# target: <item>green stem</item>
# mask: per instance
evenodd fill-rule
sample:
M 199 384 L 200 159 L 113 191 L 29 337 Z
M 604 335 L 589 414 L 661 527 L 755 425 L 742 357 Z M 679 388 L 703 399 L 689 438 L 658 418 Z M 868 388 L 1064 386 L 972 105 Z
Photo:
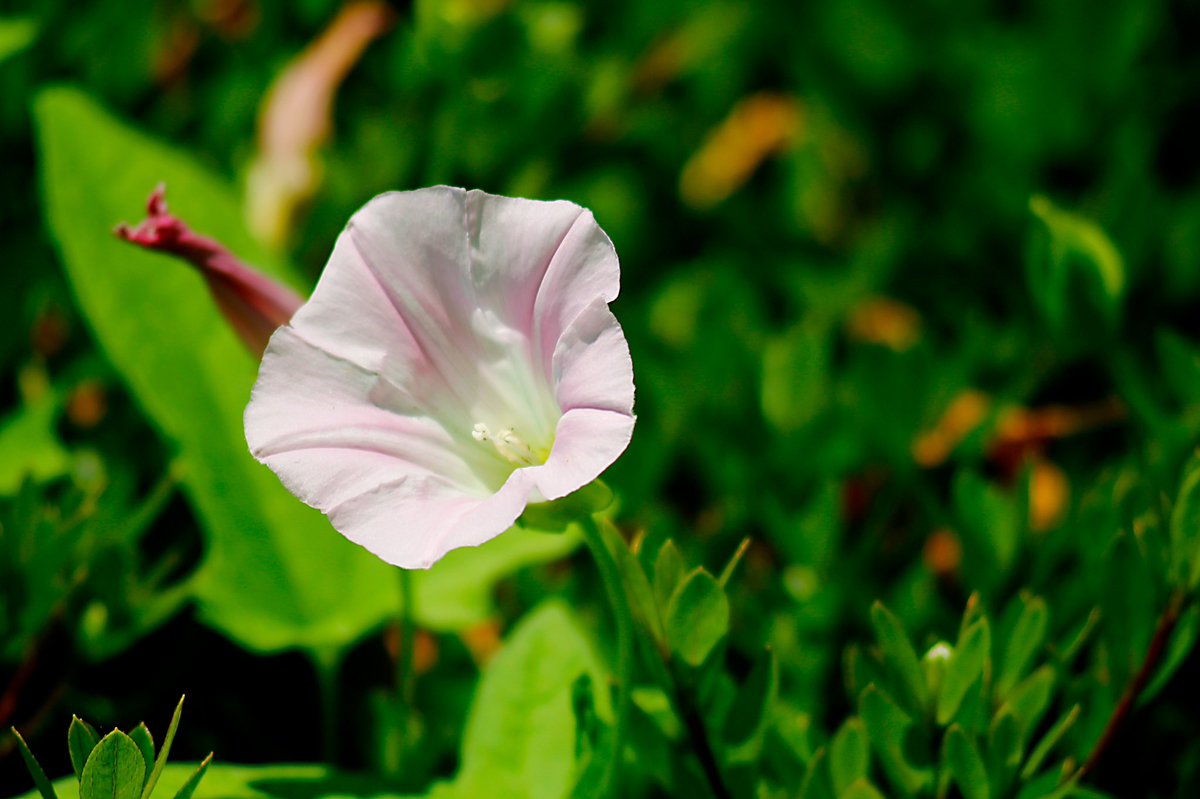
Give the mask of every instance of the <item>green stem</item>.
M 312 654 L 317 677 L 322 715 L 322 758 L 328 765 L 335 765 L 337 756 L 338 698 L 338 677 L 340 669 L 340 653 L 335 649 L 326 649 L 314 650 Z
M 401 602 L 399 636 L 400 634 L 397 668 L 397 690 L 402 702 L 410 706 L 415 694 L 414 658 L 416 629 L 415 628 L 413 579 L 411 571 L 402 569 L 400 573 L 400 586 Z
M 672 676 L 676 686 L 674 699 L 676 709 L 682 720 L 693 750 L 696 755 L 713 796 L 717 799 L 732 799 L 732 795 L 725 782 L 719 761 L 710 741 L 705 723 L 688 694 L 679 686 L 680 682 Z
M 595 796 L 619 796 L 617 782 L 624 749 L 624 744 L 628 722 L 633 673 L 634 643 L 634 623 L 617 562 L 605 542 L 601 525 L 612 525 L 609 521 L 586 516 L 580 524 L 586 542 L 596 563 L 607 593 L 616 628 L 617 650 L 615 677 L 617 688 L 610 753 L 596 786 Z
M 411 748 L 410 733 L 415 693 L 415 674 L 414 670 L 415 650 L 414 591 L 412 573 L 405 569 L 399 569 L 399 580 L 401 607 L 399 611 L 398 646 L 396 665 L 396 709 L 400 738 L 400 749 L 398 761 L 402 772 L 406 770 Z

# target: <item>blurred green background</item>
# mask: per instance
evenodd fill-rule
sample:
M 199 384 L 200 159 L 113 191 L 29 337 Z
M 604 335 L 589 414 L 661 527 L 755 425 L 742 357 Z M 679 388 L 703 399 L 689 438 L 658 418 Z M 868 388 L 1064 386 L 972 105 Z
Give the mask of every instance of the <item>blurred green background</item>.
M 344 4 L 322 0 L 159 0 L 136 2 L 0 2 L 0 723 L 20 725 L 53 776 L 69 772 L 59 723 L 70 711 L 113 722 L 160 719 L 184 690 L 193 700 L 176 751 L 232 762 L 331 761 L 345 768 L 388 770 L 378 706 L 391 681 L 396 580 L 289 499 L 244 452 L 239 416 L 255 371 L 187 269 L 113 241 L 111 226 L 141 219 L 143 198 L 163 179 L 174 211 L 257 266 L 311 286 L 348 216 L 377 192 L 446 183 L 535 198 L 565 198 L 591 208 L 621 255 L 623 291 L 615 306 L 634 355 L 639 423 L 630 449 L 605 477 L 621 498 L 620 525 L 654 547 L 672 537 L 691 561 L 719 569 L 746 536 L 753 540 L 731 589 L 730 672 L 742 675 L 765 642 L 776 651 L 785 706 L 828 731 L 852 708 L 843 688 L 843 649 L 868 635 L 868 607 L 882 598 L 922 645 L 950 636 L 972 591 L 998 616 L 1023 587 L 1047 598 L 1053 637 L 1075 629 L 1093 606 L 1109 607 L 1100 660 L 1078 668 L 1090 701 L 1072 735 L 1074 751 L 1087 752 L 1142 655 L 1166 590 L 1151 564 L 1120 554 L 1120 533 L 1156 523 L 1200 431 L 1200 49 L 1200 3 L 1187 0 L 912 0 L 569 2 L 474 0 Z M 563 596 L 598 630 L 606 622 L 597 579 L 574 541 L 531 535 L 418 583 L 421 771 L 411 781 L 449 773 L 477 674 L 513 621 L 547 595 Z M 1120 796 L 1194 796 L 1200 787 L 1196 694 L 1179 680 L 1128 725 L 1095 781 Z M 8 742 L 0 744 L 0 794 L 28 787 Z

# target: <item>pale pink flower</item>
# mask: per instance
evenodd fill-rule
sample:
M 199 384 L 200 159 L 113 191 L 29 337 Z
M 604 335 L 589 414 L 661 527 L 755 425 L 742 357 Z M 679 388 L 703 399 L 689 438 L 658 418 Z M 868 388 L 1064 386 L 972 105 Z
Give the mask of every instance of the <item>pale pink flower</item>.
M 391 564 L 424 569 L 455 548 L 480 545 L 507 530 L 529 504 L 562 498 L 596 479 L 627 447 L 634 424 L 632 363 L 622 329 L 608 307 L 619 289 L 618 258 L 590 212 L 569 202 L 537 202 L 445 187 L 380 195 L 355 214 L 340 237 L 311 299 L 270 340 L 244 421 L 250 450 L 302 501 L 325 512 L 341 533 Z

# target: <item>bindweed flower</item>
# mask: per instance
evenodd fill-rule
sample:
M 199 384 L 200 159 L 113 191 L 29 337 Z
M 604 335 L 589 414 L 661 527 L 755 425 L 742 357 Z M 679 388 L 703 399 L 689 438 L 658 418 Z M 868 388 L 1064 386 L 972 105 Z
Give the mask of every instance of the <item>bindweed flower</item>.
M 559 499 L 592 482 L 626 449 L 634 426 L 632 364 L 623 331 L 607 306 L 619 293 L 617 253 L 589 211 L 571 203 L 522 200 L 445 187 L 380 195 L 353 216 L 339 240 L 311 299 L 270 340 L 244 420 L 249 448 L 300 499 L 327 514 L 336 530 L 393 565 L 424 569 L 455 548 L 480 545 L 507 530 L 529 504 Z
M 304 301 L 295 292 L 243 264 L 218 242 L 195 233 L 183 222 L 169 213 L 165 198 L 165 187 L 161 185 L 152 192 L 147 202 L 147 218 L 134 228 L 121 223 L 113 232 L 120 238 L 145 249 L 175 256 L 190 263 L 203 276 L 218 307 L 236 333 L 256 356 L 261 356 L 275 328 L 287 322 Z

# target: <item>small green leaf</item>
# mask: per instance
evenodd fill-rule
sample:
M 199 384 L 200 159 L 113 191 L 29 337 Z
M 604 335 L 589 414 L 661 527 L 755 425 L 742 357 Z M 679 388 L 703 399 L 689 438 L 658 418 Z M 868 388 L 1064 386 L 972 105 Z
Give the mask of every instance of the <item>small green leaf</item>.
M 203 778 L 211 762 L 213 757 L 211 752 L 201 763 L 196 770 L 180 788 L 173 799 L 191 799 L 200 782 Z
M 804 778 L 800 786 L 799 799 L 838 799 L 831 784 L 827 764 L 828 754 L 826 748 L 821 748 L 816 751 L 808 762 Z
M 87 760 L 80 782 L 80 799 L 138 799 L 144 783 L 145 763 L 137 746 L 127 735 L 118 730 L 113 730 L 98 743 Z
M 796 709 L 781 701 L 773 720 L 773 728 L 783 749 L 797 762 L 805 766 L 815 757 L 816 748 L 813 738 L 813 724 L 811 716 Z
M 864 777 L 851 784 L 842 792 L 838 794 L 838 799 L 885 799 L 884 795 L 877 789 Z
M 1120 530 L 1113 538 L 1101 566 L 1104 591 L 1098 599 L 1104 617 L 1100 631 L 1106 650 L 1109 681 L 1114 685 L 1126 684 L 1139 670 L 1150 642 L 1155 622 L 1161 611 L 1162 566 L 1157 559 L 1149 557 L 1144 538 L 1133 531 Z
M 101 739 L 93 727 L 74 715 L 68 732 L 68 749 L 74 772 L 78 780 L 82 780 L 83 770 L 89 756 Z
M 25 17 L 6 17 L 0 19 L 0 63 L 28 48 L 33 43 L 37 36 L 37 25 L 34 19 Z
M 1048 623 L 1048 613 L 1045 601 L 1035 596 L 1021 596 L 1023 608 L 1009 638 L 995 688 L 996 696 L 1002 700 L 1025 674 L 1044 644 Z
M 631 692 L 631 700 L 634 706 L 644 714 L 661 737 L 671 741 L 678 741 L 682 735 L 683 729 L 669 698 L 661 688 L 649 686 L 637 686 Z
M 896 674 L 901 701 L 909 713 L 921 714 L 928 703 L 927 687 L 924 673 L 908 635 L 898 618 L 876 600 L 871 609 L 871 621 L 884 658 L 885 667 Z
M 960 522 L 963 551 L 962 560 L 964 579 L 986 591 L 995 585 L 1002 575 L 1012 568 L 1019 551 L 1024 516 L 1011 496 L 994 482 L 965 467 L 956 473 L 952 489 L 955 510 Z M 979 608 L 981 604 L 977 600 L 974 607 Z
M 633 616 L 660 646 L 665 646 L 665 635 L 662 618 L 655 600 L 654 592 L 639 559 L 635 556 L 630 547 L 611 524 L 600 524 L 599 526 L 604 542 L 617 564 Z
M 152 735 L 144 723 L 140 723 L 137 727 L 129 733 L 129 737 L 137 746 L 143 757 L 145 765 L 145 778 L 148 779 L 152 771 L 155 761 L 155 748 Z
M 1047 756 L 1074 724 L 1082 712 L 1082 706 L 1076 705 L 1066 714 L 1046 733 L 1033 750 L 1021 773 L 1022 780 L 1027 781 L 1031 779 L 1041 766 Z
M 906 740 L 913 723 L 912 717 L 906 713 L 889 697 L 874 685 L 869 685 L 859 698 L 859 714 L 869 734 L 870 742 L 890 780 L 907 794 L 912 795 L 918 794 L 933 784 L 933 774 L 930 768 L 910 763 L 907 755 Z
M 1200 400 L 1200 351 L 1193 342 L 1172 331 L 1166 329 L 1158 331 L 1156 338 L 1158 359 L 1163 376 L 1179 401 L 1184 404 L 1194 404 Z
M 1024 753 L 1024 743 L 1022 739 L 1018 720 L 1010 709 L 1005 708 L 996 714 L 989 727 L 987 752 L 988 764 L 988 772 L 991 778 L 991 791 L 994 796 L 1006 795 Z
M 860 719 L 853 717 L 845 722 L 832 739 L 829 748 L 829 763 L 835 793 L 840 797 L 844 796 L 852 784 L 867 777 L 870 763 L 869 756 L 869 743 L 866 727 Z
M 1139 695 L 1138 702 L 1139 707 L 1151 701 L 1164 688 L 1192 651 L 1200 634 L 1200 606 L 1192 604 L 1182 615 L 1171 637 L 1161 664 L 1156 671 L 1152 679 L 1144 691 Z
M 173 715 L 166 734 L 150 775 L 146 778 L 140 795 L 142 799 L 148 799 L 152 793 L 166 763 L 180 720 L 185 696 L 181 696 Z
M 728 584 L 737 567 L 743 559 L 751 544 L 751 539 L 748 537 L 742 540 L 722 571 L 718 578 L 718 583 L 723 590 Z
M 46 481 L 64 474 L 70 469 L 71 455 L 60 441 L 56 430 L 63 398 L 57 392 L 49 391 L 0 420 L 0 494 L 13 495 L 27 477 L 39 481 Z
M 1001 707 L 1012 711 L 1020 725 L 1022 738 L 1027 740 L 1048 707 L 1056 677 L 1054 668 L 1048 665 L 1040 668 L 1015 687 Z
M 797 325 L 783 335 L 769 339 L 764 345 L 762 356 L 761 404 L 764 417 L 771 425 L 785 433 L 795 432 L 813 421 L 830 400 L 829 384 L 832 341 L 828 325 L 805 322 Z
M 566 496 L 552 501 L 534 503 L 527 506 L 516 522 L 516 526 L 546 533 L 564 533 L 581 518 L 597 514 L 603 515 L 613 504 L 615 496 L 611 488 L 598 479 Z
M 1068 323 L 1079 319 L 1078 296 L 1088 302 L 1102 320 L 1111 324 L 1117 320 L 1126 286 L 1126 271 L 1123 258 L 1102 229 L 1090 220 L 1057 207 L 1048 198 L 1038 195 L 1030 199 L 1030 211 L 1042 222 L 1046 236 L 1032 245 L 1027 272 L 1032 295 L 1053 328 L 1064 331 Z
M 1189 590 L 1200 584 L 1200 453 L 1193 456 L 1185 468 L 1178 495 L 1172 511 L 1170 523 L 1170 534 L 1172 545 L 1172 559 L 1182 587 Z
M 759 738 L 773 716 L 778 695 L 778 684 L 779 680 L 777 660 L 772 650 L 767 649 L 762 652 L 744 683 L 740 687 L 724 726 L 724 739 L 732 749 L 747 747 Z
M 1048 772 L 1025 784 L 1018 795 L 1018 799 L 1060 799 L 1071 786 L 1061 785 L 1063 779 L 1060 773 L 1054 772 Z
M 659 551 L 654 564 L 653 587 L 656 601 L 659 607 L 666 608 L 672 595 L 685 576 L 687 569 L 686 564 L 680 551 L 672 540 L 667 540 L 662 546 Z
M 686 663 L 692 666 L 700 666 L 728 632 L 730 619 L 728 599 L 712 575 L 701 568 L 690 573 L 674 592 L 667 607 L 666 620 L 667 639 L 672 650 Z
M 1086 619 L 1081 623 L 1065 645 L 1057 655 L 1056 659 L 1061 668 L 1069 668 L 1098 627 L 1103 614 L 1099 608 L 1093 608 Z
M 17 742 L 18 748 L 39 793 L 45 799 L 57 799 L 54 788 L 40 765 L 19 733 L 14 726 L 11 730 Z
M 990 649 L 990 630 L 986 617 L 981 617 L 964 630 L 947 666 L 937 704 L 936 718 L 939 725 L 947 725 L 953 720 L 969 690 L 983 674 Z
M 983 760 L 976 746 L 959 725 L 955 724 L 950 727 L 945 735 L 943 757 L 964 799 L 990 799 L 988 776 Z

